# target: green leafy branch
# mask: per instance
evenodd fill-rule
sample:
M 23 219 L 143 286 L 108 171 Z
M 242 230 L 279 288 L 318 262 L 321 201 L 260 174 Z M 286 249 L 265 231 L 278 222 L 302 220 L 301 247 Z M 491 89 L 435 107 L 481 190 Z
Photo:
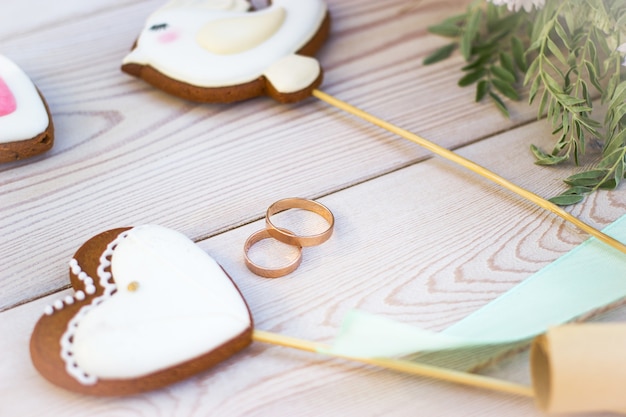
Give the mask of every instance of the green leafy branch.
M 533 102 L 539 91 L 543 89 L 537 113 L 540 118 L 547 109 L 547 118 L 551 123 L 558 138 L 551 154 L 536 151 L 536 146 L 532 149 L 537 159 L 536 163 L 542 165 L 553 165 L 569 159 L 572 155 L 577 165 L 581 154 L 585 154 L 586 136 L 601 137 L 598 129 L 602 126 L 600 122 L 591 117 L 590 113 L 593 109 L 592 96 L 585 76 L 599 92 L 603 91 L 598 75 L 601 66 L 595 46 L 598 36 L 594 27 L 570 27 L 567 21 L 561 21 L 560 17 L 565 9 L 572 6 L 567 2 L 550 2 L 546 7 L 556 7 L 555 11 L 549 10 L 541 15 L 551 19 L 544 19 L 535 26 L 536 31 L 532 35 L 532 43 L 527 52 L 538 52 L 527 72 L 524 84 L 530 84 L 529 103 Z M 562 49 L 570 52 L 567 56 L 563 54 Z M 557 45 L 556 41 L 560 42 L 561 46 Z
M 468 64 L 461 69 L 466 73 L 458 82 L 461 87 L 476 84 L 476 102 L 488 97 L 508 118 L 509 112 L 501 96 L 514 100 L 521 99 L 516 87 L 520 72 L 525 72 L 527 68 L 524 46 L 515 33 L 524 28 L 524 19 L 518 14 L 508 14 L 505 9 L 495 6 L 490 3 L 482 4 L 475 2 L 466 13 L 454 16 L 437 25 L 429 27 L 429 32 L 442 36 L 453 38 L 453 42 L 446 45 L 435 51 L 424 60 L 424 64 L 432 64 L 447 58 L 458 48 Z
M 509 116 L 503 97 L 519 101 L 521 87 L 528 86 L 529 103 L 538 102 L 538 117 L 544 117 L 552 125 L 555 143 L 550 154 L 533 145 L 531 149 L 538 165 L 555 165 L 572 159 L 578 165 L 585 154 L 588 140 L 595 139 L 603 142 L 602 158 L 592 169 L 570 176 L 564 180 L 570 187 L 566 192 L 551 199 L 556 204 L 565 205 L 577 203 L 597 189 L 611 189 L 618 186 L 626 171 L 626 81 L 621 54 L 616 50 L 626 36 L 626 3 L 622 0 L 547 0 L 544 8 L 527 13 L 522 11 L 514 13 L 485 1 L 476 1 L 469 6 L 466 13 L 448 19 L 428 29 L 433 33 L 451 38 L 453 42 L 438 49 L 424 60 L 424 64 L 431 64 L 447 58 L 458 48 L 467 63 L 462 69 L 465 73 L 459 81 L 460 86 L 476 85 L 476 102 L 488 96 L 502 112 Z M 606 106 L 606 115 L 602 121 L 592 113 L 597 98 Z M 520 74 L 524 74 L 523 82 L 519 82 Z

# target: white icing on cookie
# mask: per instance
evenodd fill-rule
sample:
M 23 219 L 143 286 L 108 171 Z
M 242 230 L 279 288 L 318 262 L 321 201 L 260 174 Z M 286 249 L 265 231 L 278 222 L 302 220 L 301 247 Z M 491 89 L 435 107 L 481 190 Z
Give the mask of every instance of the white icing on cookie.
M 55 300 L 52 305 L 49 305 L 44 308 L 44 314 L 51 315 L 57 310 L 59 311 L 63 309 L 65 305 L 72 305 L 75 300 L 81 301 L 85 299 L 86 296 L 84 291 L 78 289 L 73 296 L 68 295 L 62 300 Z M 92 284 L 94 283 L 93 279 L 83 272 L 76 259 L 72 259 L 69 264 L 71 272 L 85 285 L 85 290 L 88 294 L 92 294 L 96 292 L 96 287 Z
M 14 63 L 0 54 L 0 143 L 5 143 L 30 139 L 42 133 L 48 128 L 49 122 L 48 114 L 35 86 L 27 75 Z
M 244 12 L 250 9 L 251 6 L 248 0 L 172 0 L 160 9 L 161 10 L 169 8 L 192 7 L 197 9 L 208 10 L 235 11 Z
M 296 92 L 302 89 L 302 85 L 310 85 L 319 77 L 319 63 L 314 59 L 309 57 L 298 55 L 289 55 L 276 62 L 265 71 L 265 75 L 275 88 L 282 93 Z
M 149 19 L 138 40 L 136 48 L 124 59 L 124 64 L 132 63 L 151 66 L 168 77 L 200 87 L 218 87 L 233 86 L 252 81 L 266 74 L 267 70 L 280 60 L 297 52 L 317 33 L 326 15 L 327 8 L 323 0 L 274 0 L 268 8 L 252 12 L 203 10 L 183 5 L 176 7 L 172 5 L 156 11 Z M 297 66 L 285 83 L 274 77 L 271 82 L 279 92 L 286 93 L 301 90 L 309 86 L 311 75 L 309 66 L 301 78 Z M 231 22 L 228 33 L 246 32 L 243 42 L 241 36 L 236 40 L 227 40 L 209 39 L 209 32 L 223 26 L 220 21 Z M 289 84 L 293 90 L 284 92 L 275 86 Z M 280 14 L 285 14 L 281 24 L 276 29 L 275 24 Z M 203 0 L 207 5 L 216 0 Z M 318 63 L 316 79 L 321 71 Z
M 71 374 L 84 384 L 94 383 L 98 378 L 119 379 L 137 378 L 176 365 L 204 354 L 238 336 L 251 325 L 247 307 L 236 288 L 217 263 L 185 236 L 163 227 L 149 225 L 133 228 L 112 245 L 112 256 L 102 254 L 98 275 L 101 283 L 107 285 L 110 275 L 103 259 L 111 258 L 111 266 L 117 290 L 104 295 L 79 312 L 68 328 L 73 338 L 63 338 L 71 345 L 68 351 L 77 371 Z
M 202 27 L 196 36 L 196 40 L 203 48 L 212 53 L 222 55 L 230 55 L 244 52 L 253 48 L 261 44 L 277 32 L 284 21 L 286 13 L 282 7 L 276 7 L 265 13 L 256 13 L 235 18 L 215 20 L 208 23 Z M 243 26 L 247 30 L 241 30 Z
M 88 385 L 94 385 L 97 381 L 97 376 L 86 373 L 78 364 L 74 353 L 74 338 L 78 327 L 81 321 L 88 313 L 113 295 L 117 289 L 115 283 L 110 280 L 112 274 L 107 270 L 111 265 L 111 259 L 114 250 L 120 241 L 126 238 L 128 231 L 124 231 L 117 238 L 108 244 L 105 250 L 100 256 L 97 271 L 100 286 L 103 288 L 103 294 L 93 299 L 90 304 L 83 306 L 75 316 L 69 321 L 67 329 L 62 336 L 60 341 L 61 349 L 61 357 L 66 365 L 66 371 L 78 381 L 83 384 Z M 70 267 L 72 271 L 80 280 L 84 282 L 89 279 L 93 283 L 93 279 L 86 274 L 75 259 L 70 260 Z M 80 301 L 84 300 L 87 297 L 81 289 L 75 293 L 75 298 Z

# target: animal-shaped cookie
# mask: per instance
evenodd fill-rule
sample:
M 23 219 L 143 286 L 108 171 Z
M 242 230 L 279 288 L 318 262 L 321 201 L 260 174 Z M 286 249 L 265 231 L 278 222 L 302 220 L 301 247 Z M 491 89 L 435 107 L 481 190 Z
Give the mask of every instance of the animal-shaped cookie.
M 70 264 L 70 280 L 75 293 L 47 307 L 34 329 L 30 345 L 32 361 L 40 373 L 53 383 L 70 390 L 93 395 L 125 395 L 159 388 L 202 371 L 227 358 L 251 343 L 253 325 L 249 309 L 235 285 L 219 265 L 189 239 L 175 231 L 158 226 L 148 225 L 137 227 L 111 230 L 98 235 L 86 242 L 76 253 Z
M 54 136 L 54 130 L 52 120 L 47 106 L 43 98 L 28 76 L 13 62 L 0 54 L 0 163 L 13 161 L 30 157 L 49 150 L 53 146 Z
M 322 70 L 316 59 L 310 57 L 323 45 L 329 30 L 329 15 L 324 0 L 274 0 L 267 8 L 252 10 L 248 0 L 173 0 L 151 15 L 132 50 L 123 60 L 122 70 L 176 96 L 199 102 L 232 102 L 267 94 L 280 102 L 294 102 L 307 97 L 322 81 Z

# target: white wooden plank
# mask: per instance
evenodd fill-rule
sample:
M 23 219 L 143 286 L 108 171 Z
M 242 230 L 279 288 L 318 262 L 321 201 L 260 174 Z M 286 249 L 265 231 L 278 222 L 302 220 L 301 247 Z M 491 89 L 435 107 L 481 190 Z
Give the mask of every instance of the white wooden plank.
M 297 415 L 307 416 L 380 415 L 409 416 L 419 411 L 429 415 L 452 415 L 462 412 L 466 415 L 486 415 L 485 410 L 512 416 L 528 416 L 539 415 L 528 400 L 449 385 L 380 370 L 358 366 L 342 361 L 328 360 L 320 356 L 291 351 L 283 348 L 255 345 L 207 373 L 163 390 L 127 398 L 95 398 L 66 392 L 51 385 L 35 372 L 28 357 L 28 341 L 30 326 L 40 313 L 44 303 L 53 301 L 52 297 L 0 313 L 0 330 L 9 337 L 0 339 L 0 346 L 5 354 L 0 357 L 4 377 L 0 381 L 0 389 L 3 394 L 2 413 L 7 415 L 34 416 L 45 414 L 71 416 L 97 415 L 118 416 L 134 415 L 141 416 L 164 415 L 198 416 L 213 415 L 244 416 Z
M 179 229 L 197 240 L 260 217 L 262 207 L 286 195 L 321 196 L 425 158 L 425 152 L 311 99 L 295 106 L 280 106 L 264 98 L 230 106 L 192 104 L 171 98 L 120 72 L 118 66 L 155 2 L 128 3 L 115 7 L 93 6 L 97 13 L 87 13 L 80 19 L 68 19 L 0 41 L 0 48 L 28 71 L 47 97 L 55 119 L 58 142 L 48 155 L 0 167 L 0 251 L 2 257 L 0 310 L 60 288 L 65 281 L 65 261 L 81 241 L 103 229 L 125 224 L 158 223 Z M 422 67 L 421 58 L 444 40 L 426 34 L 425 27 L 461 7 L 455 3 L 426 2 L 406 12 L 407 2 L 376 2 L 329 2 L 335 18 L 333 35 L 319 57 L 328 69 L 325 90 L 451 147 L 469 143 L 533 117 L 524 105 L 511 122 L 504 119 L 491 106 L 471 105 L 473 92 L 455 87 L 459 58 L 436 67 Z
M 2 19 L 2 25 L 0 29 L 0 41 L 21 36 L 44 29 L 65 24 L 69 21 L 83 19 L 91 15 L 97 14 L 109 9 L 128 7 L 139 1 L 135 0 L 118 0 L 96 1 L 66 0 L 54 3 L 44 0 L 30 0 L 28 1 L 19 1 L 3 2 L 0 6 L 0 15 Z M 156 5 L 162 2 L 153 0 L 152 4 Z
M 109 415 L 152 415 L 157 412 L 167 415 L 280 415 L 296 413 L 300 415 L 412 415 L 416 409 L 429 415 L 475 415 L 540 416 L 530 400 L 454 386 L 372 369 L 279 348 L 256 345 L 211 372 L 164 390 L 125 399 L 100 399 L 75 395 L 53 387 L 36 375 L 29 362 L 27 347 L 30 329 L 45 305 L 62 293 L 0 314 L 0 331 L 7 336 L 0 341 L 4 353 L 0 363 L 6 372 L 0 386 L 8 401 L 3 401 L 3 410 L 12 415 L 34 416 L 46 412 L 75 416 L 102 413 Z M 417 292 L 393 272 L 394 267 L 375 277 L 354 270 L 325 275 L 324 267 L 310 264 L 318 262 L 338 264 L 345 253 L 327 255 L 311 253 L 312 249 L 306 253 L 304 266 L 289 278 L 271 281 L 251 276 L 235 266 L 230 270 L 250 302 L 258 327 L 320 340 L 326 340 L 337 331 L 336 325 L 344 309 L 353 304 L 380 311 L 399 319 L 412 321 L 427 327 L 438 325 L 437 316 L 453 315 L 458 308 L 440 290 L 453 292 L 458 290 L 440 277 L 430 287 L 431 291 Z M 528 380 L 524 356 L 508 360 L 489 373 L 519 382 Z M 258 225 L 251 225 L 204 242 L 213 253 L 228 252 L 228 259 L 235 258 L 230 242 Z M 352 245 L 343 226 L 329 244 L 334 248 Z M 622 308 L 607 318 L 625 320 L 626 310 Z M 371 303 L 383 292 L 388 294 L 384 303 Z M 387 253 L 380 244 L 367 252 Z M 469 285 L 461 282 L 457 289 L 466 294 Z M 346 222 L 345 216 L 338 216 L 341 225 Z M 336 208 L 337 201 L 324 201 Z M 414 309 L 419 309 L 420 318 L 413 314 Z M 475 272 L 484 276 L 484 270 Z M 371 287 L 377 287 L 375 295 Z
M 53 152 L 33 160 L 0 166 L 0 310 L 24 303 L 0 314 L 0 370 L 0 415 L 187 415 L 303 415 L 420 415 L 541 416 L 529 400 L 459 387 L 258 344 L 206 374 L 161 391 L 123 399 L 99 399 L 71 394 L 51 386 L 35 373 L 28 357 L 28 337 L 45 304 L 66 293 L 36 299 L 67 285 L 67 261 L 85 239 L 110 227 L 156 222 L 179 230 L 196 240 L 230 272 L 248 300 L 258 328 L 326 342 L 333 338 L 346 311 L 356 307 L 438 331 L 466 316 L 581 242 L 586 236 L 560 220 L 469 173 L 439 159 L 420 163 L 426 152 L 313 100 L 282 107 L 262 98 L 233 106 L 197 105 L 170 98 L 119 72 L 119 63 L 147 16 L 159 2 L 114 0 L 77 3 L 71 0 L 25 20 L 26 11 L 46 8 L 39 0 L 25 0 L 0 4 L 0 50 L 22 65 L 48 98 L 57 126 L 57 142 Z M 333 35 L 319 56 L 326 70 L 324 90 L 454 149 L 478 141 L 460 152 L 539 194 L 548 197 L 563 189 L 560 179 L 579 167 L 542 168 L 534 166 L 527 147 L 534 142 L 550 147 L 549 128 L 542 123 L 531 123 L 501 135 L 493 135 L 531 121 L 534 113 L 522 103 L 513 107 L 513 119 L 507 122 L 491 106 L 472 104 L 473 91 L 455 87 L 460 58 L 423 68 L 421 58 L 446 41 L 427 34 L 425 27 L 463 8 L 457 1 L 329 1 L 334 20 Z M 291 276 L 267 281 L 245 270 L 241 252 L 245 238 L 263 225 L 259 219 L 270 202 L 289 196 L 318 197 L 336 213 L 337 229 L 330 241 L 319 247 L 305 249 L 303 265 Z M 622 216 L 626 202 L 623 190 L 597 193 L 570 211 L 599 228 Z M 528 382 L 525 356 L 517 356 L 486 372 L 518 382 Z M 625 320 L 626 310 L 621 307 L 602 319 Z
M 327 342 L 336 334 L 343 316 L 352 308 L 360 308 L 437 331 L 457 321 L 564 253 L 584 239 L 561 221 L 446 162 L 433 159 L 321 198 L 336 216 L 336 232 L 323 246 L 305 249 L 303 265 L 290 276 L 271 281 L 249 273 L 242 262 L 242 245 L 248 235 L 262 226 L 260 220 L 200 242 L 200 246 L 218 260 L 235 280 L 251 307 L 257 328 Z M 26 351 L 29 331 L 50 298 L 0 313 L 0 333 L 7 335 L 0 346 L 5 353 L 0 364 L 13 378 L 0 381 L 0 391 L 10 393 L 9 412 L 16 415 L 38 415 L 49 409 L 67 416 L 100 413 L 149 415 L 154 413 L 191 415 L 349 415 L 411 415 L 418 410 L 427 415 L 489 415 L 526 416 L 541 415 L 527 399 L 463 388 L 325 359 L 309 354 L 256 345 L 209 373 L 161 391 L 125 399 L 95 399 L 66 393 L 37 378 L 30 365 Z M 462 152 L 536 191 L 555 192 L 561 185 L 550 180 L 563 173 L 547 168 L 533 168 L 531 159 L 520 158 L 520 149 L 525 149 L 543 128 L 536 123 L 465 148 Z M 601 226 L 619 217 L 624 211 L 626 196 L 618 192 L 600 192 L 575 209 L 584 219 Z M 516 360 L 511 359 L 491 372 L 521 383 L 528 379 L 523 355 Z M 624 320 L 626 311 L 623 307 L 605 318 L 609 320 Z M 34 395 L 38 402 L 25 400 Z

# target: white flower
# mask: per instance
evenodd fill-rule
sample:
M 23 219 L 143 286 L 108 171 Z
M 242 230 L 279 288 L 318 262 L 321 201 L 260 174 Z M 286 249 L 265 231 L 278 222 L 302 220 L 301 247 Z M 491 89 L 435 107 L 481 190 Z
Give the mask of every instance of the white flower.
M 545 0 L 487 0 L 492 2 L 495 6 L 507 5 L 508 10 L 517 12 L 523 8 L 526 12 L 530 12 L 534 6 L 538 9 L 542 8 L 545 4 Z
M 626 54 L 626 43 L 622 43 L 617 49 L 617 51 L 623 54 Z M 622 64 L 624 66 L 626 66 L 626 58 L 625 58 Z

